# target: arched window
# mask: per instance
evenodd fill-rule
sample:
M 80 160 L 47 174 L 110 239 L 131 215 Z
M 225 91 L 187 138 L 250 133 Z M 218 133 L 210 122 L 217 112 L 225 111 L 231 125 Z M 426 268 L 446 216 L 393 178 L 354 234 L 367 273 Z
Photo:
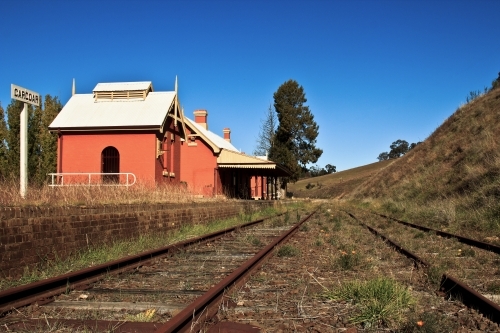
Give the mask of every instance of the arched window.
M 109 146 L 102 151 L 101 156 L 101 173 L 119 173 L 119 152 L 115 147 Z M 119 183 L 119 175 L 103 175 L 102 178 L 103 183 Z

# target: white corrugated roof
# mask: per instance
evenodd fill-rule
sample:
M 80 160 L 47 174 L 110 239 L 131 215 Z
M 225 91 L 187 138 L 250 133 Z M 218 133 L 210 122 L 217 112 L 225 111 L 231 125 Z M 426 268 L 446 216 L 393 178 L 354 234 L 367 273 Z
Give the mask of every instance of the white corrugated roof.
M 124 82 L 102 83 L 98 83 L 92 92 L 123 91 L 142 90 L 146 90 L 150 87 L 152 88 L 152 81 L 143 81 L 141 82 Z
M 198 124 L 194 121 L 186 117 L 184 117 L 188 126 L 192 128 L 198 133 L 202 134 L 203 135 L 215 145 L 221 149 L 225 149 L 233 151 L 238 152 L 238 151 L 231 143 L 227 141 L 222 137 L 208 130 L 207 130 L 202 126 Z
M 156 126 L 160 127 L 163 123 L 167 115 L 169 109 L 174 100 L 175 92 L 150 92 L 147 96 L 145 100 L 118 100 L 106 102 L 101 101 L 95 102 L 92 94 L 74 94 L 48 128 L 52 129 L 99 127 L 125 127 Z

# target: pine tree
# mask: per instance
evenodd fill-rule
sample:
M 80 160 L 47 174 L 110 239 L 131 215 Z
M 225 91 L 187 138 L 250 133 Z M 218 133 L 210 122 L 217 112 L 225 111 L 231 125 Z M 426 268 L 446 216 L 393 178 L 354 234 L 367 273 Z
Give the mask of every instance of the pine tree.
M 307 163 L 316 163 L 323 151 L 316 147 L 316 139 L 319 132 L 319 127 L 314 120 L 314 117 L 308 107 L 303 104 L 307 102 L 303 87 L 298 84 L 295 80 L 289 80 L 280 86 L 274 94 L 274 107 L 277 113 L 279 124 L 276 132 L 275 143 L 270 152 L 270 159 L 283 165 L 289 169 L 292 173 L 290 180 L 294 181 L 298 180 L 302 169 L 306 169 Z
M 42 157 L 41 152 L 39 140 L 40 132 L 40 128 L 42 113 L 42 109 L 41 105 L 33 107 L 32 108 L 29 113 L 28 120 L 28 179 L 30 183 L 39 183 L 40 163 Z
M 264 156 L 268 154 L 271 148 L 274 144 L 275 133 L 277 125 L 277 120 L 275 112 L 270 105 L 265 117 L 265 119 L 261 121 L 261 126 L 258 138 L 257 139 L 257 146 L 253 154 L 259 156 Z
M 4 179 L 8 175 L 7 170 L 7 155 L 8 151 L 7 146 L 7 134 L 8 134 L 5 120 L 5 116 L 3 107 L 2 107 L 0 103 L 0 181 Z
M 44 101 L 44 109 L 41 118 L 38 141 L 40 146 L 41 156 L 38 171 L 37 181 L 44 184 L 47 180 L 47 174 L 56 172 L 57 164 L 57 133 L 52 133 L 48 131 L 48 127 L 58 114 L 62 108 L 62 104 L 57 97 L 51 97 L 51 95 L 46 95 Z
M 23 103 L 19 101 L 13 99 L 7 107 L 7 125 L 8 129 L 7 138 L 7 144 L 8 148 L 7 159 L 8 164 L 7 165 L 6 172 L 9 178 L 19 179 L 20 161 L 20 114 L 23 108 Z

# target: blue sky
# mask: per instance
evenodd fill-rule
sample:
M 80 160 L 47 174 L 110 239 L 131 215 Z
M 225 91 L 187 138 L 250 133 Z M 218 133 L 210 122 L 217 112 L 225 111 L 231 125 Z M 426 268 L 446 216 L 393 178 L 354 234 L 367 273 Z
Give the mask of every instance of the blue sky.
M 10 101 L 10 83 L 44 94 L 58 96 L 64 105 L 70 98 L 72 79 L 76 79 L 77 93 L 90 93 L 98 82 L 152 81 L 156 91 L 173 90 L 176 74 L 179 80 L 179 97 L 187 116 L 192 118 L 195 109 L 207 109 L 209 129 L 222 136 L 223 127 L 231 128 L 232 144 L 245 153 L 253 153 L 261 123 L 278 87 L 291 78 L 303 86 L 309 106 L 319 126 L 317 145 L 324 152 L 317 165 L 334 164 L 341 170 L 375 162 L 379 152 L 388 151 L 393 140 L 404 139 L 411 143 L 424 140 L 463 102 L 470 91 L 489 87 L 500 71 L 500 0 L 436 0 L 280 1 L 265 0 L 107 1 L 28 1 L 6 1 L 1 3 L 0 38 L 0 101 L 5 110 Z

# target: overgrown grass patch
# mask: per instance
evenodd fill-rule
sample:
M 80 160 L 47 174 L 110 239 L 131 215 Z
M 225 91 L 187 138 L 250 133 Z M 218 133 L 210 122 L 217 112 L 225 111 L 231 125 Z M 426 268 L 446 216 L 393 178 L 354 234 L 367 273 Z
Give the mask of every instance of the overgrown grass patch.
M 299 227 L 299 231 L 306 232 L 310 230 L 310 228 L 307 224 L 303 224 Z
M 253 235 L 250 235 L 246 237 L 246 239 L 247 241 L 254 246 L 262 246 L 263 244 L 263 242 L 257 237 Z
M 336 215 L 337 216 L 334 216 L 328 221 L 332 224 L 331 229 L 332 227 L 332 231 L 340 231 L 342 227 L 342 220 L 340 216 Z
M 437 286 L 439 286 L 441 282 L 442 277 L 446 270 L 446 268 L 440 266 L 434 265 L 433 265 L 427 269 L 427 273 L 426 275 L 429 282 Z
M 300 254 L 300 250 L 296 247 L 293 246 L 289 244 L 286 244 L 282 246 L 277 250 L 277 256 L 280 257 L 294 257 Z
M 315 246 L 320 247 L 324 245 L 324 243 L 322 239 L 321 238 L 317 238 L 314 243 Z
M 414 305 L 415 301 L 407 287 L 391 279 L 384 277 L 378 277 L 374 279 L 366 281 L 354 281 L 346 282 L 336 289 L 325 293 L 325 297 L 329 299 L 347 301 L 352 302 L 356 309 L 355 313 L 350 319 L 351 323 L 362 324 L 365 328 L 386 327 L 392 328 L 396 327 L 403 322 L 408 312 Z

